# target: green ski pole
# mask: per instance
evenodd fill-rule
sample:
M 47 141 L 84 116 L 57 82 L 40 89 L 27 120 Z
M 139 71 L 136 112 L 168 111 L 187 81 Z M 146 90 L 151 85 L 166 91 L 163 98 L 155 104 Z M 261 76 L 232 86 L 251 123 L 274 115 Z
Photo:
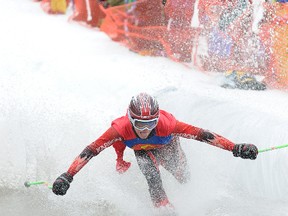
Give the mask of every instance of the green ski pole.
M 24 186 L 28 188 L 29 187 L 32 185 L 45 185 L 50 189 L 52 189 L 52 186 L 48 184 L 50 183 L 44 181 L 40 181 L 30 182 L 26 181 L 24 184 Z
M 259 153 L 269 151 L 278 149 L 288 147 L 288 144 L 284 144 L 284 145 L 277 146 L 264 149 L 260 150 L 258 150 Z

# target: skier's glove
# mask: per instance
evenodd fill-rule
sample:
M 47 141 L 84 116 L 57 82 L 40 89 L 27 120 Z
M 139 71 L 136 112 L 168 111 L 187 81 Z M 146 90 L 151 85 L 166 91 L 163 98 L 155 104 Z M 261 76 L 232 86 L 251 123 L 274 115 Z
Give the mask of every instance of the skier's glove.
M 53 184 L 52 191 L 57 195 L 65 195 L 70 186 L 70 184 L 73 180 L 73 178 L 70 174 L 66 173 L 63 173 L 57 178 Z
M 255 160 L 257 158 L 258 150 L 256 146 L 252 144 L 235 144 L 235 145 L 232 151 L 234 156 L 236 157 L 240 157 L 244 159 L 248 159 Z
M 117 159 L 116 166 L 116 171 L 121 174 L 125 172 L 130 168 L 131 164 L 130 162 L 127 162 L 122 159 Z

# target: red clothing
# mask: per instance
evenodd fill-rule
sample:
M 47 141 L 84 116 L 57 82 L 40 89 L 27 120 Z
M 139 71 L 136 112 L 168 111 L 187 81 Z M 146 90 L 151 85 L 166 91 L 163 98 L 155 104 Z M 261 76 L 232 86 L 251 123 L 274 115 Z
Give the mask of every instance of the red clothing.
M 103 9 L 103 7 L 98 1 L 92 0 L 87 1 L 85 0 L 74 0 L 75 8 L 74 12 L 70 19 L 74 20 L 75 21 L 85 22 L 93 27 L 98 27 L 100 26 L 102 21 L 105 17 L 106 16 L 102 9 Z
M 176 124 L 176 120 L 173 115 L 162 110 L 160 110 L 160 115 L 158 123 L 155 129 L 152 133 L 153 133 L 153 136 L 150 136 L 146 139 L 145 140 L 138 138 L 133 130 L 132 124 L 130 122 L 127 116 L 124 116 L 113 121 L 112 123 L 112 127 L 116 129 L 116 130 L 122 138 L 123 143 L 127 146 L 135 150 L 147 150 L 157 148 L 159 148 L 169 143 L 172 138 L 172 133 L 174 129 Z
M 195 0 L 167 0 L 166 4 L 165 5 L 165 12 L 166 16 L 168 19 L 172 19 L 174 21 L 173 26 L 177 27 L 190 27 L 192 18 L 193 17 Z
M 160 148 L 170 142 L 173 137 L 177 136 L 189 139 L 193 139 L 213 145 L 229 151 L 233 151 L 234 143 L 219 135 L 185 123 L 176 120 L 174 116 L 166 111 L 160 110 L 160 114 L 159 121 L 155 129 L 151 133 L 147 139 L 140 139 L 135 133 L 127 115 L 119 118 L 113 121 L 111 127 L 102 135 L 96 140 L 86 147 L 82 153 L 77 157 L 69 168 L 68 173 L 73 176 L 94 156 L 98 155 L 103 150 L 114 144 L 114 145 L 118 158 L 122 158 L 124 150 L 127 146 L 135 150 L 146 150 Z

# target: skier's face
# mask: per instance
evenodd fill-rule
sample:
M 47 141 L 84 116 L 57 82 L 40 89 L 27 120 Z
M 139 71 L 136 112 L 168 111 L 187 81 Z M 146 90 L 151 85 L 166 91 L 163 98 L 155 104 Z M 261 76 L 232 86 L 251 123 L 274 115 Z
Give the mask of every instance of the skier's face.
M 147 139 L 152 130 L 147 129 L 141 130 L 136 129 L 138 128 L 134 128 L 136 133 L 137 134 L 139 138 L 143 139 Z

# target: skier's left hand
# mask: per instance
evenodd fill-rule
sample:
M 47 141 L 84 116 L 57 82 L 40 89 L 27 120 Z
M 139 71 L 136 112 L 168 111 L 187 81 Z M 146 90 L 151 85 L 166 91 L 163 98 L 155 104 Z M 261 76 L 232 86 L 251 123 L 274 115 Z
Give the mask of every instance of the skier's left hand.
M 244 159 L 249 159 L 254 160 L 256 159 L 258 154 L 258 150 L 256 146 L 252 144 L 235 144 L 235 145 L 232 151 L 234 156 L 236 157 L 240 157 Z
M 116 171 L 121 174 L 127 171 L 130 167 L 131 166 L 131 162 L 127 162 L 122 159 L 118 160 L 117 159 L 116 166 Z

